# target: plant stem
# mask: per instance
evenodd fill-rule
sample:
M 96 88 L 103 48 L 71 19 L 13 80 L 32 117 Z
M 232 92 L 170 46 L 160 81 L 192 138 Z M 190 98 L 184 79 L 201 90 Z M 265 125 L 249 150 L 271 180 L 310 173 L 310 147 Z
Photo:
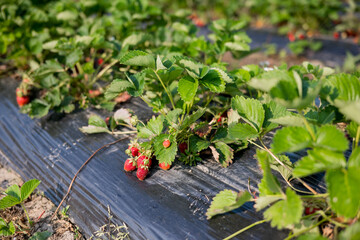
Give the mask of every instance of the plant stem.
M 30 229 L 31 227 L 31 222 L 27 211 L 23 203 L 21 203 L 21 205 L 24 211 L 28 221 L 28 225 Z
M 315 140 L 316 142 L 316 137 L 312 129 L 311 128 L 311 127 L 305 117 L 300 110 L 298 112 L 300 113 L 302 117 L 306 128 L 310 134 L 314 142 Z
M 172 105 L 173 109 L 175 109 L 175 107 L 172 96 L 169 92 L 167 88 L 164 84 L 160 77 L 157 73 L 157 71 L 153 70 L 158 79 L 162 85 L 168 96 Z
M 114 65 L 119 62 L 119 60 L 115 60 L 101 70 L 97 75 L 92 82 L 93 83 L 95 82 L 100 78 Z
M 267 221 L 268 220 L 262 220 L 258 221 L 241 229 L 233 234 L 223 239 L 224 240 L 228 240 L 247 230 L 255 226 L 263 223 Z
M 340 223 L 330 218 L 326 215 L 324 211 L 317 211 L 324 219 L 330 222 L 339 227 L 345 228 L 348 227 L 347 225 Z
M 360 126 L 358 126 L 355 140 L 355 144 L 354 149 L 356 149 L 358 147 L 360 135 Z
M 130 134 L 136 133 L 138 131 L 122 131 L 124 132 L 120 131 L 116 131 L 118 132 L 111 132 L 111 134 L 115 135 Z
M 267 152 L 281 165 L 289 171 L 291 172 L 292 170 L 276 157 L 266 146 L 260 138 L 259 140 Z M 308 190 L 314 194 L 318 194 L 317 192 L 301 179 L 300 178 L 296 178 L 299 182 L 303 184 Z

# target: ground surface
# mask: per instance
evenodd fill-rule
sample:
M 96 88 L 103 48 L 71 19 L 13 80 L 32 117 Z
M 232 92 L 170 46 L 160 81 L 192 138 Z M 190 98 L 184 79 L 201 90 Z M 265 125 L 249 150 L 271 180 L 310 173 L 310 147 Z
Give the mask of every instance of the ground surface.
M 47 231 L 53 234 L 47 239 L 52 240 L 65 240 L 84 239 L 79 230 L 67 217 L 61 216 L 51 219 L 51 217 L 56 207 L 52 202 L 40 193 L 33 193 L 28 200 L 24 204 L 29 214 L 30 219 L 35 222 L 29 234 L 19 232 L 17 227 L 17 231 L 16 236 L 0 238 L 6 240 L 14 239 L 18 240 L 27 239 L 36 232 L 42 232 Z M 4 218 L 7 222 L 12 221 L 17 225 L 26 229 L 27 223 L 25 215 L 21 206 L 14 206 L 4 210 L 0 210 L 0 217 Z M 2 192 L 8 187 L 14 184 L 20 185 L 24 183 L 19 176 L 14 172 L 0 165 L 0 192 Z

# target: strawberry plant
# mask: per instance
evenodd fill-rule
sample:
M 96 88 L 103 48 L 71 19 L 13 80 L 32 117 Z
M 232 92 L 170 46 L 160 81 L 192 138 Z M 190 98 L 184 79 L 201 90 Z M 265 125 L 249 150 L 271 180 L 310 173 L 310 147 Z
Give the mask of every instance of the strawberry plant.
M 24 183 L 20 189 L 18 185 L 13 185 L 9 187 L 5 190 L 5 197 L 0 199 L 0 210 L 2 210 L 20 204 L 23 209 L 25 214 L 28 221 L 28 226 L 30 230 L 33 222 L 30 219 L 26 209 L 24 203 L 27 199 L 40 183 L 40 181 L 36 179 L 32 179 Z M 0 236 L 9 236 L 15 233 L 16 228 L 20 228 L 15 222 L 6 223 L 4 219 L 0 218 Z
M 209 219 L 216 215 L 236 209 L 248 201 L 253 201 L 257 211 L 264 211 L 264 219 L 251 225 L 252 226 L 266 222 L 279 229 L 290 229 L 289 240 L 304 234 L 309 238 L 321 235 L 318 226 L 328 222 L 334 226 L 334 234 L 341 239 L 355 237 L 359 227 L 358 220 L 360 212 L 360 197 L 355 188 L 360 182 L 357 175 L 360 155 L 359 140 L 360 132 L 359 119 L 360 79 L 354 75 L 340 74 L 333 74 L 332 70 L 327 68 L 323 69 L 304 62 L 304 66 L 294 66 L 288 70 L 281 69 L 263 73 L 249 81 L 249 85 L 258 90 L 260 95 L 266 95 L 263 100 L 247 99 L 243 97 L 236 97 L 232 99 L 232 109 L 238 113 L 240 122 L 229 126 L 229 134 L 231 138 L 245 140 L 258 147 L 256 157 L 263 172 L 263 177 L 259 185 L 259 198 L 245 191 L 238 193 L 231 190 L 224 190 L 215 197 L 207 213 Z M 325 172 L 326 192 L 317 193 L 303 178 L 320 172 Z M 353 141 L 352 148 L 342 129 L 341 131 L 333 124 L 341 121 L 348 122 L 347 132 Z M 295 163 L 289 160 L 287 153 L 296 152 L 306 150 L 308 154 Z M 269 148 L 263 139 L 264 135 L 271 130 L 276 129 L 279 125 L 284 127 L 276 131 Z M 248 229 L 246 227 L 228 238 L 232 237 Z M 271 171 L 277 171 L 279 175 L 275 175 Z M 277 179 L 281 175 L 283 182 Z M 286 109 L 297 109 L 290 111 Z M 345 150 L 348 154 L 344 156 Z

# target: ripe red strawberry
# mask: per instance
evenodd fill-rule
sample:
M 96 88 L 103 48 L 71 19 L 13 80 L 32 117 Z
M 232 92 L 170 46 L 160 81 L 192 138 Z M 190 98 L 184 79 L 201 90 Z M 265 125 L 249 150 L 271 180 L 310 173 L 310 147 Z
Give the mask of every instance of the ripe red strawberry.
M 163 141 L 163 144 L 164 148 L 168 148 L 169 147 L 171 143 L 170 144 L 170 140 L 167 139 Z
M 142 166 L 138 168 L 136 174 L 137 178 L 142 181 L 145 179 L 149 172 L 149 168 L 145 166 Z
M 300 40 L 304 40 L 305 39 L 305 35 L 303 34 L 299 34 L 299 36 L 298 36 Z
M 292 33 L 288 33 L 288 35 L 287 35 L 290 42 L 294 42 L 296 39 L 294 34 Z
M 102 65 L 104 61 L 102 58 L 99 58 L 97 61 L 99 65 Z
M 334 32 L 333 34 L 333 38 L 337 40 L 337 38 L 338 40 L 340 36 L 339 32 Z
M 138 158 L 137 163 L 137 167 L 140 168 L 142 166 L 150 167 L 152 164 L 152 160 L 146 156 L 142 155 Z
M 124 164 L 124 170 L 128 172 L 134 171 L 136 168 L 136 163 L 135 159 L 132 159 L 130 158 L 126 160 Z
M 135 147 L 131 147 L 131 150 L 130 148 L 133 157 L 139 156 L 139 149 Z
M 164 162 L 160 163 L 159 162 L 159 167 L 164 170 L 169 170 L 171 166 L 171 165 Z
M 87 92 L 89 92 L 89 97 L 94 98 L 100 95 L 101 95 L 101 94 L 100 90 L 96 89 L 97 90 L 91 90 L 91 89 Z
M 29 103 L 30 101 L 30 100 L 29 96 L 23 96 L 21 97 L 17 96 L 16 99 L 19 106 L 21 107 Z
M 186 142 L 183 142 L 179 144 L 179 149 L 181 153 L 185 153 L 185 152 L 188 148 L 188 146 Z
M 313 207 L 306 207 L 305 210 L 305 215 L 310 215 L 316 212 L 317 211 L 321 210 L 321 209 Z

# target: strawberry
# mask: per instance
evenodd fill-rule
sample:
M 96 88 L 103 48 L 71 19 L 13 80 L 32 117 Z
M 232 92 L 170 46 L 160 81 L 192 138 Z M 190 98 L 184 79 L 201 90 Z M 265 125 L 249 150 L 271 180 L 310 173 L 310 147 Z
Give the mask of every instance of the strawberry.
M 310 207 L 306 207 L 305 210 L 305 215 L 310 215 L 316 212 L 317 211 L 322 210 L 320 208 Z
M 102 65 L 104 61 L 102 58 L 99 58 L 97 61 L 98 65 Z
M 110 122 L 110 117 L 106 117 L 105 121 L 108 126 Z
M 340 36 L 339 32 L 334 32 L 333 34 L 333 38 L 337 40 L 337 38 L 338 40 Z
M 288 35 L 287 35 L 290 42 L 294 42 L 296 39 L 294 34 L 292 33 L 288 33 Z
M 304 34 L 299 34 L 298 38 L 301 40 L 304 40 L 306 38 Z
M 142 155 L 138 158 L 137 163 L 137 167 L 140 168 L 142 166 L 150 167 L 152 165 L 152 161 L 149 157 Z
M 186 142 L 183 142 L 179 144 L 179 149 L 181 153 L 185 153 L 185 152 L 188 148 L 188 146 Z
M 169 170 L 171 166 L 171 165 L 164 162 L 160 163 L 159 162 L 159 167 L 164 170 Z
M 21 107 L 29 103 L 30 101 L 30 100 L 29 96 L 23 96 L 21 97 L 17 96 L 16 99 L 19 106 Z
M 100 90 L 96 89 L 97 90 L 91 90 L 91 89 L 88 91 L 89 95 L 90 98 L 94 98 L 100 95 L 101 95 L 101 94 Z
M 139 149 L 135 147 L 132 147 L 130 148 L 132 156 L 134 157 L 139 156 Z
M 139 167 L 136 173 L 137 178 L 141 181 L 143 181 L 145 179 L 149 172 L 149 168 L 145 166 L 140 166 L 142 167 Z
M 124 166 L 124 170 L 128 172 L 134 171 L 136 168 L 136 160 L 131 158 L 130 158 L 126 160 Z
M 163 141 L 163 144 L 164 148 L 168 148 L 169 147 L 171 143 L 170 144 L 170 140 L 167 139 Z

